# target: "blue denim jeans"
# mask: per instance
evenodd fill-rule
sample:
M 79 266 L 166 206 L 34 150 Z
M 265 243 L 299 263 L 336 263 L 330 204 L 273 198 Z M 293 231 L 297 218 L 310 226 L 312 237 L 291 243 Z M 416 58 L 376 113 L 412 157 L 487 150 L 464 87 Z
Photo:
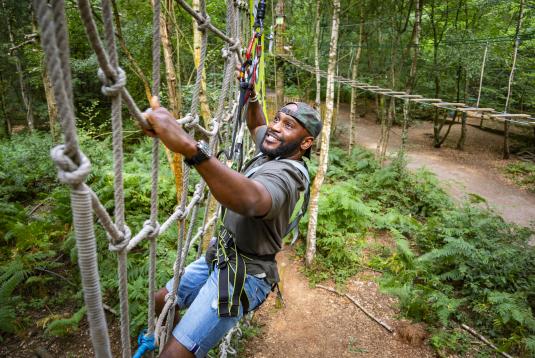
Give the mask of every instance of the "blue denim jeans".
M 216 266 L 211 273 L 205 258 L 201 257 L 186 267 L 178 289 L 178 307 L 188 309 L 173 331 L 173 336 L 186 348 L 198 357 L 205 357 L 208 351 L 218 343 L 226 334 L 241 318 L 243 314 L 241 305 L 238 317 L 218 317 L 218 270 Z M 249 309 L 252 310 L 259 306 L 267 297 L 272 287 L 265 279 L 247 275 L 244 288 L 249 301 Z M 174 284 L 172 278 L 165 286 L 170 293 Z

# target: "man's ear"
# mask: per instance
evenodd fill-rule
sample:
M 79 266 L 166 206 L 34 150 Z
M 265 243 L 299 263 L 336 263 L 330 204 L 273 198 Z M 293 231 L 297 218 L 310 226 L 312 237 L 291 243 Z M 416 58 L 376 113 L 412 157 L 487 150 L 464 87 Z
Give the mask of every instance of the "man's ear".
M 303 151 L 305 151 L 311 147 L 313 143 L 314 138 L 312 136 L 308 136 L 303 139 L 300 146 Z

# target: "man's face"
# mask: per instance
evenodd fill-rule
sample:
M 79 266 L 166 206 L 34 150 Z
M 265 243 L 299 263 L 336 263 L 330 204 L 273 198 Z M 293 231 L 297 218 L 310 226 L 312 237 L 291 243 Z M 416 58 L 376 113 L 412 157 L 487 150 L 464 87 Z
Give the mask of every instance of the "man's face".
M 280 112 L 278 112 L 273 120 L 270 122 L 260 148 L 262 152 L 273 158 L 278 157 L 289 157 L 299 152 L 303 139 L 310 136 L 306 130 L 297 120 L 290 116 Z M 295 104 L 290 104 L 286 107 L 294 111 L 298 109 Z

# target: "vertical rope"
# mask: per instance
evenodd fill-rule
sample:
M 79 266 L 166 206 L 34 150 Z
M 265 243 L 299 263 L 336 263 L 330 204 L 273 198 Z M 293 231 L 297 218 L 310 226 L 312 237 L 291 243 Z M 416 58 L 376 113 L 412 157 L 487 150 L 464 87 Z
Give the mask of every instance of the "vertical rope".
M 485 49 L 481 67 L 480 78 L 478 94 L 477 102 L 476 103 L 476 107 L 479 107 L 481 95 L 483 79 L 486 62 L 488 51 L 489 43 L 487 42 L 485 46 Z
M 161 41 L 160 32 L 161 0 L 153 0 L 153 26 L 152 30 L 153 35 L 152 52 L 152 96 L 159 96 L 160 86 L 160 64 L 161 66 L 160 53 Z M 156 240 L 158 233 L 155 229 L 150 237 L 149 252 L 149 273 L 148 322 L 148 335 L 153 335 L 155 328 L 155 307 L 154 296 L 156 289 Z M 159 138 L 153 138 L 152 155 L 152 174 L 151 201 L 150 222 L 153 227 L 157 227 L 158 209 L 158 182 L 159 160 Z
M 45 53 L 48 72 L 51 78 L 54 95 L 57 102 L 66 144 L 54 148 L 51 154 L 58 168 L 60 180 L 71 185 L 71 203 L 77 246 L 78 258 L 84 293 L 84 299 L 88 312 L 88 319 L 90 327 L 90 333 L 95 355 L 99 357 L 111 357 L 111 352 L 106 322 L 102 304 L 96 252 L 96 245 L 94 232 L 91 193 L 83 183 L 90 170 L 90 162 L 80 153 L 77 139 L 72 98 L 67 92 L 71 90 L 70 70 L 68 62 L 68 35 L 66 31 L 63 1 L 54 2 L 53 15 L 46 1 L 34 0 L 33 5 L 41 32 L 41 42 Z
M 121 232 L 125 233 L 125 227 L 123 174 L 123 140 L 122 117 L 122 101 L 119 91 L 111 97 L 112 135 L 114 178 L 114 187 L 115 223 L 117 227 Z M 121 328 L 121 334 L 122 354 L 123 358 L 131 357 L 129 317 L 128 284 L 127 259 L 127 253 L 124 244 L 121 250 L 117 250 L 117 261 L 118 269 Z M 102 11 L 104 26 L 104 33 L 107 50 L 107 54 L 112 68 L 119 74 L 117 48 L 116 47 L 114 30 L 112 6 L 110 0 L 102 0 Z

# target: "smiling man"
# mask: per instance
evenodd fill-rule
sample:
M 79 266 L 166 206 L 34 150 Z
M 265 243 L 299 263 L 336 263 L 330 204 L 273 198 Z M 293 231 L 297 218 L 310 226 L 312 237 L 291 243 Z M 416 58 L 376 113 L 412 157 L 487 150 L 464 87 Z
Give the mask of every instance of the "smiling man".
M 279 279 L 274 255 L 282 249 L 282 240 L 303 214 L 289 222 L 301 192 L 308 194 L 309 181 L 307 169 L 301 157 L 309 154 L 313 141 L 321 131 L 322 126 L 318 112 L 305 103 L 295 102 L 285 104 L 267 126 L 261 106 L 253 93 L 246 110 L 247 125 L 255 141 L 257 152 L 254 158 L 246 164 L 242 174 L 228 168 L 211 155 L 205 142 L 196 141 L 186 133 L 167 110 L 159 107 L 156 101 L 146 113 L 146 117 L 153 129 L 144 132 L 150 136 L 158 136 L 170 150 L 184 155 L 186 163 L 196 169 L 206 182 L 214 196 L 226 210 L 217 238 L 213 239 L 205 255 L 185 268 L 178 290 L 178 307 L 188 309 L 173 330 L 173 336 L 162 350 L 160 357 L 205 357 L 208 351 L 217 344 L 244 314 L 260 306 Z M 156 308 L 158 314 L 163 308 L 166 296 L 174 285 L 171 279 L 167 285 L 156 293 Z

